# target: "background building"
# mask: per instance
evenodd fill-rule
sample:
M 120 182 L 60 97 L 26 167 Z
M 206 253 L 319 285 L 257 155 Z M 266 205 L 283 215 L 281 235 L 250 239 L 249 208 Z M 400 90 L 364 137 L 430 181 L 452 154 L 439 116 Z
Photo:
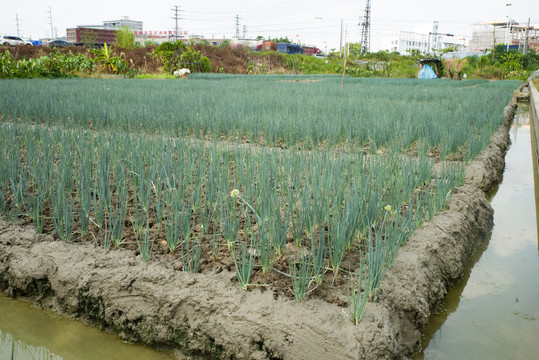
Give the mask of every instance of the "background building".
M 465 40 L 443 35 L 435 35 L 406 31 L 387 31 L 382 34 L 381 48 L 391 52 L 396 51 L 403 55 L 407 54 L 413 50 L 418 50 L 423 54 L 430 53 L 452 47 L 458 51 L 464 51 L 466 48 Z
M 117 35 L 117 31 L 122 29 L 125 26 L 136 33 L 142 33 L 143 29 L 143 22 L 141 21 L 130 20 L 126 15 L 120 20 L 113 20 L 103 21 L 103 25 L 79 25 L 75 28 L 70 28 L 66 29 L 67 41 L 73 43 L 78 44 L 83 43 L 87 45 L 101 46 L 105 43 L 112 44 L 116 41 Z
M 109 30 L 120 30 L 122 27 L 127 26 L 130 30 L 137 31 L 143 31 L 143 23 L 142 21 L 130 20 L 128 16 L 124 16 L 119 20 L 112 20 L 104 21 L 103 24 L 103 28 Z
M 516 24 L 510 26 L 509 36 L 510 38 L 509 43 L 512 48 L 522 51 L 524 50 L 524 46 L 525 48 L 534 50 L 536 53 L 539 52 L 539 27 L 529 25 L 531 26 L 516 23 Z
M 506 22 L 487 22 L 475 25 L 472 34 L 472 38 L 470 42 L 470 51 L 484 51 L 493 49 L 494 44 L 501 44 L 506 42 L 507 33 L 506 28 Z
M 401 54 L 406 55 L 410 51 L 416 49 L 420 50 L 421 53 L 425 53 L 427 51 L 428 41 L 428 37 L 426 34 L 422 34 L 414 32 L 406 31 L 387 31 L 382 34 L 381 43 L 381 48 L 388 50 L 391 52 L 398 52 Z
M 512 20 L 506 20 L 504 21 L 495 21 L 485 22 L 475 25 L 470 43 L 470 51 L 483 51 L 492 50 L 495 45 L 504 44 L 508 45 L 515 49 L 523 50 L 526 43 L 528 48 L 539 52 L 539 27 L 532 25 L 524 25 Z

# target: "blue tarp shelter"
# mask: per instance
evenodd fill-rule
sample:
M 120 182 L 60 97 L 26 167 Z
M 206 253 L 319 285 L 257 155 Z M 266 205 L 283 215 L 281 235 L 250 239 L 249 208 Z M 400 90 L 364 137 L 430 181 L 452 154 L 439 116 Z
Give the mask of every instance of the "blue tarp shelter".
M 430 65 L 426 64 L 423 64 L 422 68 L 419 70 L 418 75 L 418 79 L 433 79 L 437 78 L 437 76 L 433 69 L 432 69 Z
M 418 79 L 434 79 L 438 78 L 438 69 L 441 64 L 441 60 L 434 58 L 426 58 L 421 60 L 416 63 L 420 64 L 420 69 L 417 75 Z

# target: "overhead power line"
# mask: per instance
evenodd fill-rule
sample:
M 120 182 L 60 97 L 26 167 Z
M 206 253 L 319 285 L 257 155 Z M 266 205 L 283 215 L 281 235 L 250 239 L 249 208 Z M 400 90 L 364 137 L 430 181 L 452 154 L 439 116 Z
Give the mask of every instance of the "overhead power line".
M 239 23 L 240 18 L 239 15 L 236 15 L 235 20 L 236 18 L 236 29 L 235 38 L 238 39 L 239 39 L 240 35 L 240 21 Z
M 20 29 L 19 22 L 20 20 L 18 14 L 16 14 L 16 22 L 17 36 L 20 37 Z
M 49 17 L 50 30 L 51 38 L 55 37 L 54 36 L 53 28 L 52 11 L 51 6 L 48 7 Z
M 174 16 L 171 18 L 175 20 L 175 25 L 174 36 L 176 41 L 178 40 L 179 34 L 179 20 L 182 19 L 179 15 L 179 13 L 183 11 L 183 10 L 180 9 L 180 6 L 175 5 L 172 10 L 174 12 Z
M 361 44 L 361 48 L 363 53 L 370 52 L 371 32 L 371 9 L 370 0 L 367 0 L 365 9 L 364 14 L 363 22 L 361 23 L 362 29 Z

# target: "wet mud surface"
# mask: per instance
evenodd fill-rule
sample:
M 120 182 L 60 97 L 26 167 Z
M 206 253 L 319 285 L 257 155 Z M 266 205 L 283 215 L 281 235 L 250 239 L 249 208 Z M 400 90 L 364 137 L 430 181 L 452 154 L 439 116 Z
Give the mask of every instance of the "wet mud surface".
M 188 356 L 193 358 L 292 359 L 387 359 L 411 356 L 417 348 L 430 315 L 440 309 L 449 287 L 462 277 L 467 260 L 479 244 L 486 239 L 492 228 L 493 211 L 484 194 L 500 181 L 505 166 L 504 157 L 510 142 L 509 129 L 516 106 L 510 104 L 506 109 L 505 122 L 492 137 L 489 146 L 470 163 L 466 171 L 466 184 L 454 190 L 452 199 L 447 209 L 419 228 L 401 249 L 393 265 L 387 272 L 377 299 L 368 303 L 360 324 L 356 327 L 348 317 L 345 297 L 346 277 L 337 282 L 339 289 L 322 287 L 306 301 L 298 303 L 275 281 L 273 289 L 266 286 L 271 280 L 254 277 L 253 282 L 261 285 L 242 292 L 237 282 L 233 264 L 230 259 L 222 258 L 218 266 L 201 265 L 202 273 L 193 274 L 182 271 L 180 265 L 167 255 L 163 244 L 162 256 L 156 256 L 144 264 L 134 249 L 126 248 L 109 251 L 98 249 L 90 240 L 67 244 L 48 235 L 36 234 L 31 225 L 8 223 L 0 219 L 0 288 L 9 295 L 119 334 L 125 339 L 172 350 L 179 359 Z

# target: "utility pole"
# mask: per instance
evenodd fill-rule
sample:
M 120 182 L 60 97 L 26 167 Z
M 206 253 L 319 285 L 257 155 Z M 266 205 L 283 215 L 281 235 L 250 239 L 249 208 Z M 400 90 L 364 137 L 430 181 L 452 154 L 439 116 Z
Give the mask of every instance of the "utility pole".
M 243 39 L 246 39 L 247 38 L 246 33 L 247 35 L 247 26 L 245 25 L 243 25 Z
M 433 34 L 434 36 L 434 53 L 439 49 L 439 45 L 440 41 L 439 37 L 442 36 L 446 36 L 453 37 L 454 35 L 450 33 L 439 33 L 438 30 L 439 21 L 434 21 L 433 32 L 430 32 L 429 35 L 429 48 L 430 46 L 430 39 Z
M 235 20 L 236 18 L 236 31 L 235 38 L 238 39 L 239 39 L 240 35 L 240 25 L 239 21 L 240 19 L 239 15 L 236 15 Z
M 20 33 L 19 20 L 18 14 L 16 14 L 16 24 L 17 32 L 17 36 L 20 37 Z
M 179 15 L 179 13 L 183 10 L 180 10 L 180 6 L 175 5 L 173 9 L 170 9 L 174 12 L 174 16 L 171 18 L 175 20 L 175 29 L 174 33 L 175 41 L 177 41 L 179 37 L 179 20 L 181 19 Z
M 510 50 L 509 49 L 509 45 L 510 41 L 512 44 L 512 36 L 511 32 L 512 22 L 511 17 L 512 11 L 510 11 L 510 15 L 506 17 L 508 18 L 506 29 L 505 44 L 506 42 L 506 51 Z M 511 3 L 508 3 L 504 6 L 509 7 L 513 6 L 512 5 Z
M 511 19 L 509 19 L 508 30 L 508 39 L 506 45 L 506 51 L 510 50 L 509 49 L 510 45 L 512 45 L 513 34 L 512 32 L 513 20 Z
M 364 53 L 370 52 L 370 47 L 371 33 L 370 29 L 371 15 L 371 0 L 366 0 L 366 4 L 364 16 L 363 21 L 360 25 L 362 26 L 361 48 L 361 52 Z
M 345 43 L 344 54 L 345 58 L 344 59 L 343 69 L 343 73 L 341 85 L 341 91 L 343 90 L 344 84 L 344 80 L 346 71 L 347 59 L 348 55 L 346 43 L 346 39 L 345 38 Z
M 528 21 L 526 29 L 525 40 L 523 50 L 523 54 L 526 54 L 528 49 L 529 30 L 530 24 L 530 18 L 528 18 Z
M 432 34 L 436 34 L 438 33 L 439 23 L 438 21 L 434 21 L 433 24 L 433 30 L 430 34 L 429 32 L 428 42 L 427 53 L 430 54 L 433 49 L 437 50 L 438 48 L 437 43 L 438 45 L 438 40 L 435 36 L 434 41 L 434 46 L 432 46 L 432 41 L 431 43 L 432 35 Z
M 51 39 L 54 38 L 53 25 L 52 14 L 52 10 L 50 5 L 49 8 L 49 19 L 50 29 Z
M 342 49 L 343 32 L 343 19 L 341 19 L 340 34 L 340 43 L 339 47 L 340 53 L 340 57 L 342 57 L 342 51 L 343 47 Z
M 496 34 L 495 32 L 496 26 L 497 25 L 493 24 L 493 45 L 492 56 L 492 60 L 494 60 L 495 56 L 496 39 Z
M 319 20 L 323 20 L 323 18 L 321 17 L 315 17 L 316 29 L 316 35 L 315 42 L 316 46 L 320 46 L 319 43 L 320 43 L 319 32 Z

